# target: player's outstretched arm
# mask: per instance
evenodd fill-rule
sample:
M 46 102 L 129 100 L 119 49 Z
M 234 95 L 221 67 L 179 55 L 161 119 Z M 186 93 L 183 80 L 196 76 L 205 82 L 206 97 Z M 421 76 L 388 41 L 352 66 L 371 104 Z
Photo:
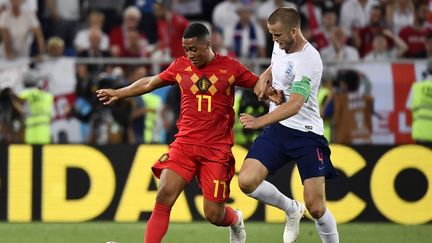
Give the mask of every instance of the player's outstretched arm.
M 154 90 L 155 89 L 168 85 L 168 83 L 160 78 L 158 74 L 155 76 L 147 77 L 140 79 L 136 81 L 130 85 L 119 89 L 100 89 L 96 91 L 97 97 L 104 105 L 108 105 L 117 100 L 128 97 L 140 95 L 145 94 Z
M 240 114 L 240 121 L 245 128 L 252 129 L 256 129 L 275 123 L 290 117 L 297 114 L 300 110 L 304 102 L 304 96 L 296 93 L 290 94 L 290 99 L 285 103 L 279 106 L 271 112 L 259 117 L 254 117 L 248 114 L 244 113 Z

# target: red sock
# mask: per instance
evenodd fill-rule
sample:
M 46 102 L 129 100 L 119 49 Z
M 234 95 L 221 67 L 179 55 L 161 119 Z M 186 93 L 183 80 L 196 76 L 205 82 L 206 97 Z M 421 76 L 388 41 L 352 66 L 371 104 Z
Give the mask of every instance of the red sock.
M 235 212 L 231 207 L 226 206 L 225 209 L 225 216 L 224 220 L 222 224 L 222 226 L 231 226 L 236 224 L 238 219 L 238 215 Z
M 147 243 L 160 243 L 162 240 L 168 229 L 171 208 L 165 205 L 156 202 L 155 206 L 150 218 L 147 223 L 145 233 L 145 238 L 144 242 Z

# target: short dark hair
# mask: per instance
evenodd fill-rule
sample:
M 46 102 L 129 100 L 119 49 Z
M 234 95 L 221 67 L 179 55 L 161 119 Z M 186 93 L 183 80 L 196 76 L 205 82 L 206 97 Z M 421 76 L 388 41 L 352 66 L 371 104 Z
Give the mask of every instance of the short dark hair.
M 210 33 L 206 26 L 200 23 L 192 23 L 187 27 L 183 33 L 182 37 L 185 38 L 195 38 L 195 36 L 198 40 L 202 40 L 206 38 L 210 35 Z
M 354 92 L 358 90 L 360 85 L 360 76 L 358 72 L 354 70 L 349 69 L 347 70 L 340 70 L 338 74 L 339 77 L 338 78 L 341 83 L 345 83 L 347 86 L 349 92 Z
M 295 9 L 286 7 L 283 7 L 276 9 L 269 17 L 267 21 L 270 24 L 277 24 L 275 23 L 280 22 L 285 26 L 286 26 L 290 28 L 300 28 L 301 22 L 299 13 Z

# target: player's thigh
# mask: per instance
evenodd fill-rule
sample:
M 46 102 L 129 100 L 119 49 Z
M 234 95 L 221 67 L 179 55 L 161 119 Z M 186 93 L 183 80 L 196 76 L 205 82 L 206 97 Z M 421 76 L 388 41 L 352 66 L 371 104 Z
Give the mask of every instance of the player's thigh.
M 163 204 L 168 206 L 172 206 L 175 202 L 178 197 L 183 190 L 187 183 L 185 179 L 180 175 L 176 172 L 170 169 L 163 169 L 160 176 L 160 184 L 157 195 L 156 201 Z
M 247 155 L 244 163 L 239 174 L 247 178 L 250 176 L 255 176 L 262 181 L 266 177 L 268 173 L 273 173 L 291 160 L 283 152 L 283 148 L 281 142 L 282 140 L 276 126 L 272 125 L 265 128 L 264 129 L 255 140 L 251 146 Z
M 197 176 L 198 182 L 202 190 L 205 199 L 211 201 L 221 203 L 219 202 L 224 202 L 229 198 L 230 192 L 230 183 L 235 171 L 235 161 L 232 153 L 229 151 L 214 150 L 214 152 L 210 149 L 206 151 L 201 151 L 202 158 L 200 164 L 197 169 Z

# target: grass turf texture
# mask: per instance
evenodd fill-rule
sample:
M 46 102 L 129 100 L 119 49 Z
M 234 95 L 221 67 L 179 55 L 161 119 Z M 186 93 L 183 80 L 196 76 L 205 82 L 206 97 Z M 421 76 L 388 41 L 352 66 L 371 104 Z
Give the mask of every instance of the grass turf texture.
M 6 223 L 2 222 L 0 226 L 0 242 L 11 243 L 102 243 L 109 241 L 114 241 L 118 243 L 142 243 L 145 223 L 123 223 L 101 222 L 77 223 Z M 387 223 L 351 223 L 339 225 L 340 242 L 349 243 L 383 243 L 432 242 L 432 224 L 416 226 L 405 226 Z M 204 222 L 196 222 L 192 223 L 172 223 L 163 243 L 228 243 L 229 228 L 216 227 Z M 247 243 L 277 243 L 282 242 L 282 234 L 284 225 L 254 222 L 246 222 L 247 238 Z M 320 242 L 314 224 L 310 222 L 302 222 L 300 236 L 296 242 L 301 243 L 311 243 Z

